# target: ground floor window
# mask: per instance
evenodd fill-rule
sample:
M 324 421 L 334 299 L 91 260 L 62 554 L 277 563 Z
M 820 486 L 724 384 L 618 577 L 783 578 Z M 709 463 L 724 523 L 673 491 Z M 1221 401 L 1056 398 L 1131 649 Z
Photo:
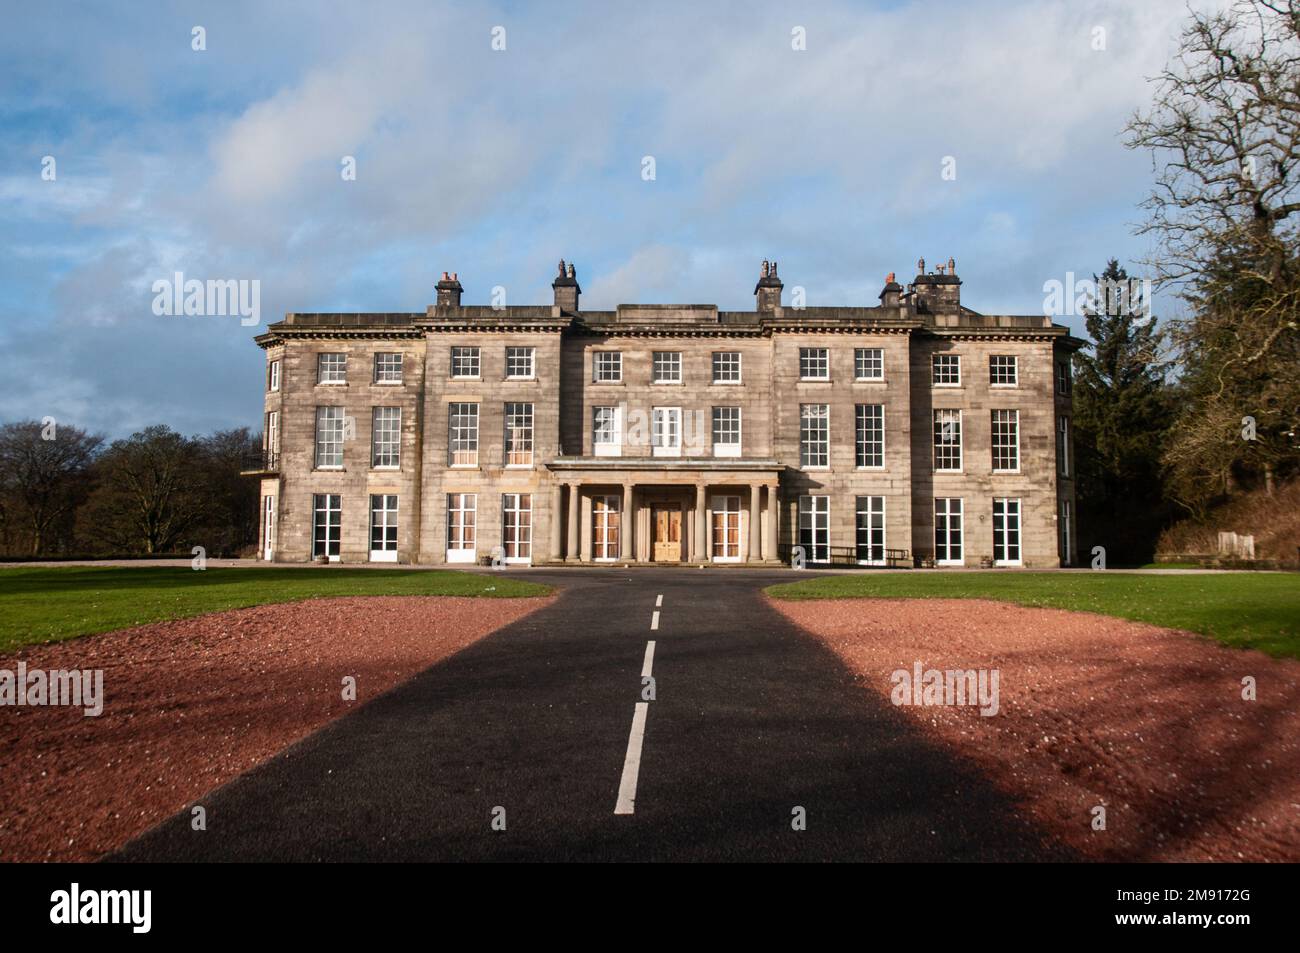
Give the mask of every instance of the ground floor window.
M 275 497 L 267 494 L 264 498 L 263 531 L 263 558 L 268 561 L 273 560 L 275 532 Z
M 712 557 L 714 561 L 740 561 L 741 557 L 740 543 L 741 535 L 740 527 L 741 513 L 740 496 L 727 495 L 713 497 L 712 524 Z
M 870 565 L 885 565 L 885 498 L 881 496 L 858 496 L 856 506 L 856 533 L 857 559 L 859 563 Z
M 935 557 L 937 563 L 960 566 L 963 562 L 963 502 L 961 498 L 935 498 Z
M 396 494 L 373 494 L 370 498 L 371 507 L 370 542 L 370 561 L 397 562 L 398 499 Z
M 799 496 L 799 543 L 804 549 L 806 559 L 810 562 L 829 562 L 829 496 Z
M 526 563 L 531 561 L 531 536 L 532 530 L 530 494 L 503 494 L 502 548 L 505 561 Z
M 341 523 L 341 496 L 337 494 L 314 494 L 313 499 L 314 525 L 312 558 L 327 556 L 330 561 L 338 561 L 340 557 Z
M 1067 566 L 1072 565 L 1071 514 L 1071 504 L 1069 500 L 1061 500 L 1060 508 L 1061 564 Z
M 996 498 L 993 501 L 993 539 L 994 559 L 995 565 L 1019 565 L 1021 561 L 1020 528 L 1020 499 Z
M 448 525 L 447 554 L 447 562 L 473 562 L 475 558 L 476 542 L 476 494 L 468 493 L 453 493 L 447 496 Z
M 594 497 L 592 502 L 593 520 L 593 558 L 597 560 L 616 560 L 620 554 L 621 511 L 621 498 L 616 495 L 604 495 Z

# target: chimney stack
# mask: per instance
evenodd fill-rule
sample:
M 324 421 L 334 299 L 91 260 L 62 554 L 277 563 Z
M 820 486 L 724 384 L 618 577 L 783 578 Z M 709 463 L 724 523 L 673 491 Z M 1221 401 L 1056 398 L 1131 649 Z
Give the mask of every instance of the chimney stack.
M 554 295 L 554 307 L 562 313 L 574 313 L 578 311 L 581 290 L 576 279 L 575 266 L 561 259 L 559 263 L 559 272 L 552 284 Z
M 760 277 L 754 289 L 757 310 L 761 312 L 774 313 L 781 308 L 781 299 L 783 284 L 777 275 L 777 261 L 769 261 L 765 259 L 761 264 Z
M 946 265 L 939 265 L 936 272 L 924 273 L 924 258 L 918 262 L 918 274 L 914 281 L 913 288 L 918 312 L 925 314 L 954 314 L 960 312 L 960 280 L 956 274 L 954 259 L 950 257 Z
M 444 271 L 441 279 L 436 285 L 436 305 L 440 308 L 459 308 L 461 304 L 461 297 L 463 289 L 456 274 Z
M 896 280 L 895 272 L 891 272 L 886 276 L 884 286 L 879 296 L 880 302 L 882 307 L 897 307 L 900 302 L 900 298 L 903 288 Z

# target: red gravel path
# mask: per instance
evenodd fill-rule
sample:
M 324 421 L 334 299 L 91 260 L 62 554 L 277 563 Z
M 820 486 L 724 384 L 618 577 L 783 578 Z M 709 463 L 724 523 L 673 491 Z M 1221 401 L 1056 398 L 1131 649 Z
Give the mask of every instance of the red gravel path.
M 892 672 L 920 660 L 925 668 L 999 669 L 1001 713 L 981 718 L 975 709 L 939 706 L 902 708 L 927 732 L 974 763 L 1043 826 L 1085 856 L 1097 859 L 1151 861 L 1300 861 L 1300 662 L 1227 648 L 1191 634 L 1087 613 L 1024 608 L 993 601 L 860 599 L 807 602 L 771 601 L 776 609 L 821 640 L 861 677 L 864 688 L 890 699 Z M 1092 831 L 1092 807 L 1106 806 L 1106 831 Z M 1256 678 L 1258 701 L 1243 701 L 1241 679 Z
M 104 669 L 105 708 L 101 717 L 84 717 L 80 708 L 0 707 L 0 860 L 87 860 L 99 857 L 308 734 L 418 672 L 549 602 L 550 598 L 496 599 L 433 597 L 366 597 L 322 599 L 250 608 L 143 626 L 24 650 L 0 658 L 0 668 L 14 670 L 20 658 L 31 668 Z M 342 679 L 356 677 L 357 702 L 342 700 Z

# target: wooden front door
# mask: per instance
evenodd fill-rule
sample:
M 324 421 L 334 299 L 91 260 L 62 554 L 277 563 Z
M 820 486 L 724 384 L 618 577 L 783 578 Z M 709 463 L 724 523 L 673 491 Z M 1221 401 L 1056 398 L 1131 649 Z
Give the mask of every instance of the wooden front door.
M 652 507 L 652 517 L 654 526 L 652 559 L 656 562 L 680 562 L 682 558 L 681 539 L 682 514 L 680 504 L 657 504 Z

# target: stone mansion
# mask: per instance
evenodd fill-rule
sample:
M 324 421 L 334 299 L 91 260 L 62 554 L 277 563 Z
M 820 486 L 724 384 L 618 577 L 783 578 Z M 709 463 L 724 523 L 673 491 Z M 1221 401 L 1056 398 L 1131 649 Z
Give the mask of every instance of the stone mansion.
M 261 482 L 260 556 L 266 560 L 427 563 L 717 563 L 1052 567 L 1075 563 L 1076 520 L 1071 419 L 1071 354 L 1084 343 L 1042 315 L 985 315 L 964 307 L 952 259 L 902 285 L 889 274 L 875 306 L 785 306 L 776 263 L 763 262 L 752 311 L 722 311 L 712 305 L 621 304 L 613 311 L 582 310 L 574 266 L 561 263 L 549 306 L 463 306 L 457 275 L 444 273 L 428 310 L 411 313 L 290 313 L 255 339 L 266 353 L 264 453 L 247 471 Z

